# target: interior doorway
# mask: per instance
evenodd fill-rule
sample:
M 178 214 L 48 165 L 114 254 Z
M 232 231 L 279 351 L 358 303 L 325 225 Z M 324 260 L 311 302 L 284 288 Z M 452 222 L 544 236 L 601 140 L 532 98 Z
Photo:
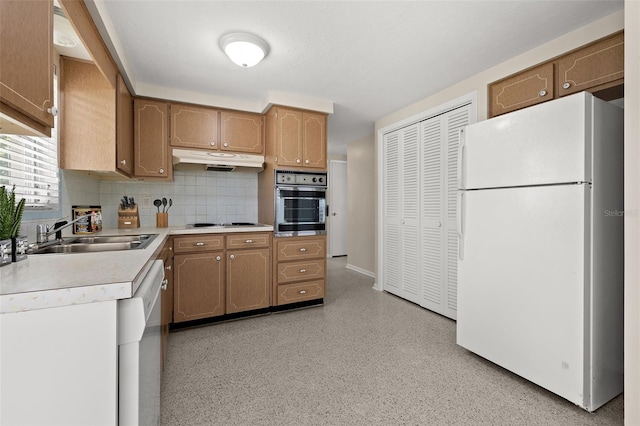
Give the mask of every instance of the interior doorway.
M 340 160 L 330 160 L 328 181 L 329 185 L 328 231 L 329 249 L 328 253 L 330 257 L 343 256 L 347 256 L 348 234 L 347 199 L 347 162 Z

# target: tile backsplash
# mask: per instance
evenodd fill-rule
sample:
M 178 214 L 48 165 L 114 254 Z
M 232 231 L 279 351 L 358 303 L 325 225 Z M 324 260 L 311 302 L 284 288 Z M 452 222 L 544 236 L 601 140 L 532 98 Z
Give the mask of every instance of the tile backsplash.
M 123 182 L 115 181 L 101 181 L 99 185 L 100 201 L 103 214 L 103 226 L 108 227 L 117 227 L 117 208 L 123 195 L 134 198 L 139 207 L 141 226 L 155 226 L 157 209 L 153 204 L 153 200 L 164 197 L 173 200 L 173 205 L 169 211 L 169 226 L 179 226 L 196 222 L 224 223 L 231 222 L 257 222 L 258 210 L 258 182 L 257 173 L 252 172 L 174 171 L 174 181 L 165 183 L 138 181 Z M 143 207 L 143 200 L 148 197 L 151 203 L 150 207 Z
M 71 216 L 71 205 L 102 205 L 103 224 L 104 228 L 117 228 L 117 211 L 120 200 L 124 195 L 134 198 L 139 207 L 141 226 L 155 226 L 157 209 L 153 204 L 153 200 L 164 197 L 173 200 L 173 205 L 169 211 L 169 226 L 182 226 L 190 223 L 199 222 L 225 223 L 232 222 L 257 222 L 258 214 L 258 175 L 254 172 L 175 171 L 173 182 L 121 181 L 100 181 L 88 176 L 86 172 L 61 171 L 62 216 Z M 35 229 L 37 224 L 44 223 L 52 225 L 56 219 L 23 221 L 21 233 L 28 236 L 29 241 L 35 241 Z M 144 198 L 149 198 L 151 207 L 143 207 Z

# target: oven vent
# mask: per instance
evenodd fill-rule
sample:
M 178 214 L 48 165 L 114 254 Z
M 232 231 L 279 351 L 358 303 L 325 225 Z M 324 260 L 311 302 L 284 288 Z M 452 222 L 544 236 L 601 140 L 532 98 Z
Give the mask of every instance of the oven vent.
M 206 170 L 209 171 L 219 171 L 230 172 L 235 170 L 237 166 L 225 165 L 219 165 L 207 164 L 206 166 Z

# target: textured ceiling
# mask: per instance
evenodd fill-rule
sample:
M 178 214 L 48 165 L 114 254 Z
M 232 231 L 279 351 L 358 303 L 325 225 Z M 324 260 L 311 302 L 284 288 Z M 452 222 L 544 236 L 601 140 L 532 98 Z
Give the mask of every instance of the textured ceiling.
M 329 152 L 346 153 L 346 143 L 372 133 L 375 120 L 512 57 L 623 8 L 623 0 L 596 1 L 234 1 L 85 0 L 103 28 L 136 94 L 231 108 L 259 111 L 275 96 L 291 95 L 333 104 L 334 112 L 329 118 Z M 270 45 L 270 53 L 263 62 L 252 68 L 243 69 L 232 63 L 219 48 L 218 41 L 225 33 L 247 31 L 263 37 Z

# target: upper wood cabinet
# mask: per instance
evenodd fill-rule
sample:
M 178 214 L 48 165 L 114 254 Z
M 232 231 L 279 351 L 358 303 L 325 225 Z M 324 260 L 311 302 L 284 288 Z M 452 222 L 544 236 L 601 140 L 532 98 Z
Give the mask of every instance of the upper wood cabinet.
M 53 107 L 53 4 L 52 0 L 40 1 L 24 1 L 2 0 L 0 4 L 0 83 L 0 112 L 29 126 L 42 133 L 49 135 L 55 119 L 49 109 Z
M 264 124 L 264 119 L 262 115 L 233 111 L 221 111 L 220 115 L 221 141 L 220 149 L 223 151 L 229 151 L 245 153 L 261 154 L 264 153 Z
M 116 100 L 116 168 L 129 177 L 133 175 L 134 154 L 133 133 L 133 99 L 121 75 L 117 75 Z
M 106 174 L 115 176 L 119 172 L 131 177 L 133 161 L 132 99 L 120 76 L 116 89 L 111 85 L 93 63 L 66 57 L 60 57 L 60 168 L 65 169 L 92 171 L 102 175 Z
M 272 115 L 267 121 L 267 143 L 271 145 L 269 150 L 274 151 L 275 156 L 274 160 L 276 165 L 297 168 L 303 168 L 326 169 L 327 148 L 326 123 L 326 114 L 296 110 L 280 107 L 276 107 L 268 113 Z
M 219 149 L 219 114 L 218 110 L 209 108 L 182 104 L 171 104 L 170 108 L 171 120 L 171 145 L 177 147 L 212 149 Z
M 169 146 L 169 104 L 165 102 L 146 99 L 135 98 L 134 103 L 134 176 L 141 178 L 155 178 L 166 180 L 172 180 L 172 161 Z
M 490 115 L 495 116 L 550 100 L 554 98 L 554 63 L 547 63 L 533 68 L 502 80 L 489 86 Z
M 605 100 L 610 100 L 622 97 L 624 78 L 624 32 L 618 32 L 538 65 L 495 82 L 488 85 L 489 118 L 580 91 L 588 91 Z
M 622 85 L 624 78 L 624 34 L 622 32 L 588 45 L 558 59 L 558 91 L 559 97 L 586 90 L 596 91 L 608 88 L 615 85 Z
M 170 107 L 171 125 L 171 147 L 196 148 L 219 151 L 259 154 L 264 153 L 263 119 L 262 115 L 235 111 L 219 110 L 211 108 L 193 105 L 172 103 Z

